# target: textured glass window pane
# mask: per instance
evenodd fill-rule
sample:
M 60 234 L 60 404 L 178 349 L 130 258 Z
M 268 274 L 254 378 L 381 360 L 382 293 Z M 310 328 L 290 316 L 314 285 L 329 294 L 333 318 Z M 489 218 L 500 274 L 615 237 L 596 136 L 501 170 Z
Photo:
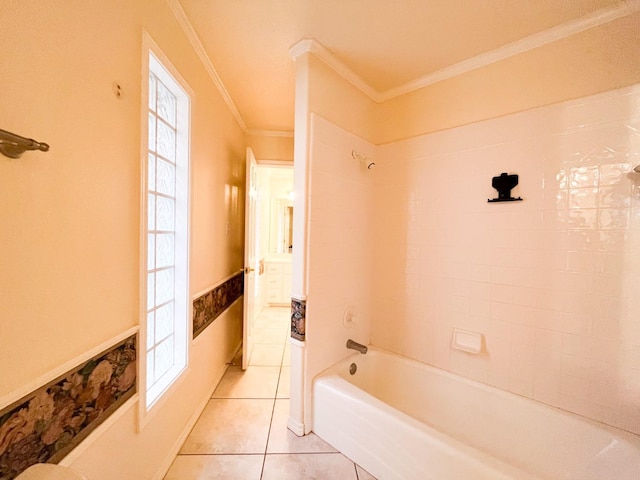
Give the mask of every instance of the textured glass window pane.
M 175 202 L 171 199 L 158 196 L 156 199 L 156 207 L 157 211 L 156 222 L 156 230 L 173 231 L 174 229 L 174 220 L 175 214 L 174 210 L 175 206 Z
M 176 123 L 176 97 L 160 82 L 158 82 L 157 98 L 158 102 L 158 115 L 168 122 L 171 126 L 175 127 Z
M 155 260 L 156 250 L 155 246 L 156 242 L 155 235 L 153 234 L 148 234 L 147 257 L 148 262 L 147 263 L 147 269 L 152 271 L 155 267 Z
M 156 304 L 154 299 L 155 297 L 154 293 L 155 291 L 155 273 L 148 273 L 147 278 L 147 309 L 153 308 Z
M 154 363 L 155 352 L 156 351 L 152 350 L 147 353 L 147 382 L 148 384 L 152 384 L 155 382 L 156 378 L 154 374 L 154 367 L 155 361 Z
M 149 112 L 149 118 L 148 125 L 149 123 L 148 149 L 152 151 L 156 151 L 156 116 Z
M 155 252 L 156 256 L 156 267 L 160 268 L 174 265 L 175 248 L 174 247 L 174 234 L 157 234 L 156 241 L 156 248 Z
M 149 109 L 153 111 L 157 110 L 156 109 L 156 85 L 157 79 L 153 74 L 149 74 Z
M 157 153 L 172 161 L 175 161 L 175 131 L 162 121 L 157 121 Z
M 158 192 L 173 196 L 175 195 L 175 166 L 172 164 L 161 159 L 158 159 L 157 168 L 157 190 Z
M 171 269 L 161 270 L 156 273 L 156 305 L 161 304 L 173 299 L 174 293 L 174 271 L 171 267 Z
M 158 343 L 168 336 L 174 333 L 174 302 L 171 302 L 156 310 L 156 331 L 155 342 Z
M 156 190 L 156 158 L 153 154 L 149 153 L 148 158 L 148 190 Z
M 173 346 L 173 336 L 170 336 L 155 348 L 155 374 L 156 378 L 159 378 L 169 370 L 173 364 L 174 357 Z
M 153 310 L 152 312 L 148 312 L 147 317 L 147 321 L 146 325 L 147 329 L 147 350 L 152 349 L 155 344 L 155 324 L 154 317 L 155 315 Z
M 152 194 L 148 194 L 147 214 L 148 216 L 148 230 L 155 230 L 156 204 L 156 197 Z
M 183 246 L 178 235 L 183 235 L 183 221 L 188 214 L 187 190 L 188 186 L 189 162 L 188 154 L 182 156 L 183 148 L 186 154 L 189 146 L 182 143 L 189 138 L 189 98 L 155 56 L 150 53 L 149 58 L 148 133 L 149 131 L 147 159 L 142 158 L 142 167 L 147 169 L 146 179 L 147 195 L 143 206 L 148 218 L 141 220 L 147 224 L 147 253 L 147 274 L 148 286 L 147 297 L 146 338 L 141 341 L 147 346 L 146 367 L 146 407 L 150 408 L 186 365 L 188 320 L 181 309 L 180 316 L 176 316 L 176 306 L 189 304 L 188 279 L 184 274 Z

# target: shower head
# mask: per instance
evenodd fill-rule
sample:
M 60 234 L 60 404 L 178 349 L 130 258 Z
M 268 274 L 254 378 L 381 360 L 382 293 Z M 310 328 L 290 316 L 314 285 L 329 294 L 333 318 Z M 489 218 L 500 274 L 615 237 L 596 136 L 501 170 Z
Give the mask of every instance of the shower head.
M 372 170 L 375 166 L 375 162 L 374 162 L 359 152 L 355 150 L 352 150 L 352 156 L 353 158 L 362 162 L 366 165 L 367 169 Z

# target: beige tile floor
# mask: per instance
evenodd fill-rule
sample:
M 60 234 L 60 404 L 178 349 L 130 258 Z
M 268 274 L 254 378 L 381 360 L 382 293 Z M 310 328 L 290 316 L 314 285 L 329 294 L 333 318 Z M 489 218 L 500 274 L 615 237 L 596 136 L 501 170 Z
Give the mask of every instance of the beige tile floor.
M 290 309 L 285 307 L 270 307 L 262 310 L 256 321 L 254 333 L 254 345 L 246 372 L 241 370 L 241 358 L 236 358 L 229 367 L 165 477 L 165 480 L 376 480 L 371 475 L 312 433 L 303 437 L 298 437 L 286 428 L 289 406 L 289 374 L 290 370 L 288 337 L 289 333 Z

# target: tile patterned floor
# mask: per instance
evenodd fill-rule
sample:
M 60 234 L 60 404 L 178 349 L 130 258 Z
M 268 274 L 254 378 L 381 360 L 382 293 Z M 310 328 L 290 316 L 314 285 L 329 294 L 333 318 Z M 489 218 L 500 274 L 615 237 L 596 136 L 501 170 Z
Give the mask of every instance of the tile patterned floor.
M 290 308 L 271 307 L 263 310 L 256 321 L 254 343 L 247 370 L 243 372 L 240 367 L 242 359 L 236 358 L 230 365 L 167 474 L 164 480 L 376 480 L 372 476 L 314 434 L 298 437 L 286 428 L 289 408 L 289 337 Z

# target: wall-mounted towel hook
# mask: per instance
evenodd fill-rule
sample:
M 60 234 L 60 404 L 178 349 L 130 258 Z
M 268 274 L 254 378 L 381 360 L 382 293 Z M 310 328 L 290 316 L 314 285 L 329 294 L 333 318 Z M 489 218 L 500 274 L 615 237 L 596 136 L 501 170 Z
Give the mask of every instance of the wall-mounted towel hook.
M 26 150 L 39 150 L 45 152 L 49 150 L 49 145 L 45 143 L 35 141 L 35 140 L 17 135 L 7 131 L 0 129 L 0 153 L 1 153 L 10 158 L 19 158 Z
M 488 202 L 504 202 L 520 201 L 524 200 L 520 197 L 515 198 L 511 196 L 511 190 L 518 185 L 518 174 L 509 174 L 505 172 L 497 176 L 492 178 L 492 187 L 498 191 L 499 195 L 497 198 L 492 199 L 488 199 Z

